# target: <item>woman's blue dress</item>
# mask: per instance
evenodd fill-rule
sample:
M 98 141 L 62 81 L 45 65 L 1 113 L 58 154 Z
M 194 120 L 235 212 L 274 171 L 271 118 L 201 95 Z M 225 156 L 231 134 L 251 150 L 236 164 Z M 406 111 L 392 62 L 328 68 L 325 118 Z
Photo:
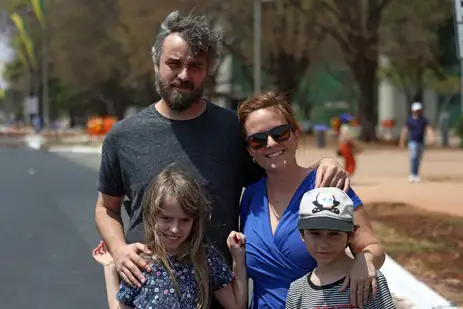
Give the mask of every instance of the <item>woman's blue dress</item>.
M 314 188 L 316 171 L 312 171 L 303 181 L 295 193 L 287 208 L 282 215 L 273 236 L 270 221 L 266 185 L 266 177 L 246 188 L 241 205 L 240 217 L 242 230 L 246 237 L 246 259 L 248 276 L 253 280 L 254 287 L 252 302 L 250 308 L 255 309 L 280 309 L 285 307 L 285 302 L 290 283 L 312 271 L 317 264 L 308 252 L 298 230 L 298 214 L 300 201 L 304 193 Z M 354 204 L 354 208 L 363 204 L 351 188 L 348 193 Z

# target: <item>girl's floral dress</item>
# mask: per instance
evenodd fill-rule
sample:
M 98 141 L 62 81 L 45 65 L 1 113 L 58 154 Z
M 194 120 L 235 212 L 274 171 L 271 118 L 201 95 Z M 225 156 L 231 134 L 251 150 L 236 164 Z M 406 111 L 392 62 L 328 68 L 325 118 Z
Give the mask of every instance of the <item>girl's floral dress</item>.
M 192 264 L 175 260 L 175 258 L 170 258 L 175 272 L 175 276 L 180 290 L 180 296 L 177 292 L 173 283 L 170 278 L 169 274 L 161 263 L 150 264 L 151 269 L 150 273 L 144 272 L 145 282 L 140 289 L 131 287 L 122 281 L 117 297 L 120 303 L 130 307 L 149 309 L 155 309 L 169 308 L 194 309 L 197 305 L 196 299 L 198 290 L 194 276 L 194 270 Z M 206 252 L 210 275 L 210 283 L 213 292 L 229 285 L 235 276 L 230 269 L 225 263 L 221 255 L 213 247 L 206 247 Z

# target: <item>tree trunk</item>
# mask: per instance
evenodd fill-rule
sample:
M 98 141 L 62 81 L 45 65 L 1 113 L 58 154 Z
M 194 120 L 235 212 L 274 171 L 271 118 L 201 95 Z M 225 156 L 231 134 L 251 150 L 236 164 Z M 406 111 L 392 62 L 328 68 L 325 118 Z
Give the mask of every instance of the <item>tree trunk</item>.
M 365 141 L 376 141 L 377 139 L 376 135 L 377 113 L 377 78 L 376 74 L 378 65 L 377 57 L 372 59 L 365 57 L 365 53 L 360 52 L 351 66 L 354 77 L 360 90 L 360 95 L 357 112 L 359 123 L 362 129 L 361 134 L 361 139 Z
M 277 56 L 270 60 L 269 68 L 268 70 L 271 75 L 274 79 L 274 84 L 276 87 L 278 92 L 284 93 L 290 101 L 296 97 L 298 92 L 299 86 L 302 78 L 307 69 L 310 64 L 309 60 L 305 58 L 301 60 L 296 59 L 293 55 L 281 53 Z

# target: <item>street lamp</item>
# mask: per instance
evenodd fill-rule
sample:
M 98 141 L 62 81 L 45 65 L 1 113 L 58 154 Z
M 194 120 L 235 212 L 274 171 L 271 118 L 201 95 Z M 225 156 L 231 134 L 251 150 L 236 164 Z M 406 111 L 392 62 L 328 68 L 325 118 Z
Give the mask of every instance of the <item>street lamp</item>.
M 253 76 L 253 80 L 254 95 L 260 94 L 261 90 L 261 8 L 262 2 L 271 2 L 274 0 L 254 0 L 254 6 L 253 11 L 254 19 L 253 17 L 254 25 L 254 57 Z

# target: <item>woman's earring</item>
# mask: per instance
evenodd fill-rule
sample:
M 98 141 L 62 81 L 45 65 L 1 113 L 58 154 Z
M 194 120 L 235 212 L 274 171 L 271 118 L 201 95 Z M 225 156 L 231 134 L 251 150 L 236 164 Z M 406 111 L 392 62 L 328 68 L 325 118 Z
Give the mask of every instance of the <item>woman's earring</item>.
M 255 164 L 256 162 L 256 160 L 253 156 L 252 160 Z

